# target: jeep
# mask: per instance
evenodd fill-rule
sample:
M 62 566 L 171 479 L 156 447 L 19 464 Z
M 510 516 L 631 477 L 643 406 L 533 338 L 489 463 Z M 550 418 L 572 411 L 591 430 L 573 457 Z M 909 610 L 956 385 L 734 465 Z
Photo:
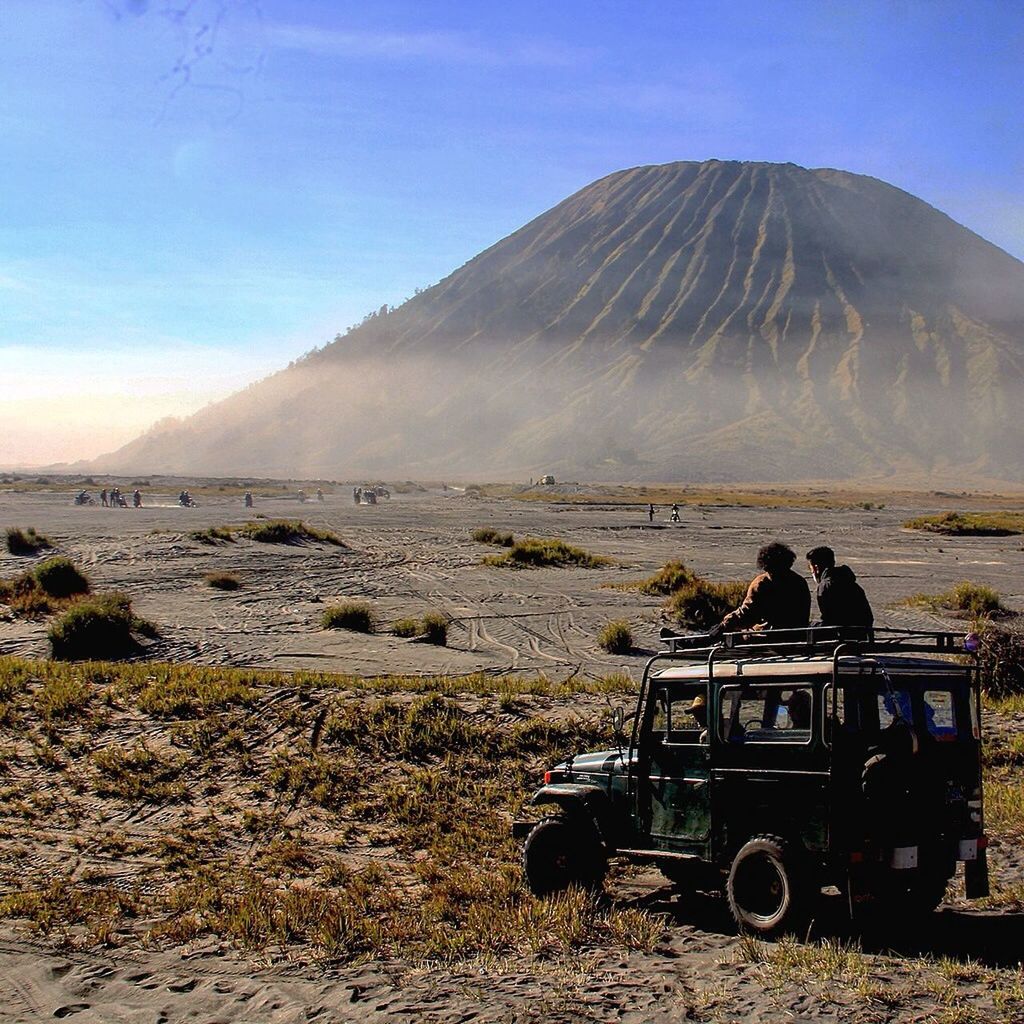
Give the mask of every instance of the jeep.
M 768 937 L 808 927 L 823 887 L 838 887 L 854 916 L 860 904 L 880 901 L 905 919 L 935 910 L 962 861 L 967 899 L 988 895 L 981 769 L 981 704 L 972 633 L 817 628 L 691 637 L 665 636 L 668 650 L 651 658 L 645 667 L 629 736 L 620 713 L 615 716 L 616 749 L 574 755 L 548 771 L 532 802 L 556 811 L 538 821 L 514 823 L 516 835 L 522 838 L 525 881 L 536 895 L 547 895 L 572 886 L 601 887 L 610 857 L 656 865 L 674 883 L 702 890 L 723 889 L 740 930 Z

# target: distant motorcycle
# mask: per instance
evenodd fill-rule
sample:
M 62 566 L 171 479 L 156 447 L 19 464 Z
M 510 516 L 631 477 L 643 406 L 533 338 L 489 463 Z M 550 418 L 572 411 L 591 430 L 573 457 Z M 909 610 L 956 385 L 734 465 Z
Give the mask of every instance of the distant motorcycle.
M 94 499 L 85 491 L 81 491 L 74 497 L 74 503 L 76 506 L 89 505 L 94 505 L 95 503 Z

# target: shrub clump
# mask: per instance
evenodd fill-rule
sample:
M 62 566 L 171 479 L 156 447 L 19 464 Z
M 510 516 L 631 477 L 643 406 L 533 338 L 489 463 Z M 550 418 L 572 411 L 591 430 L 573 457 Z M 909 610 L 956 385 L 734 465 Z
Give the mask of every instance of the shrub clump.
M 237 590 L 241 587 L 241 583 L 239 579 L 236 575 L 225 572 L 208 572 L 204 578 L 207 585 L 212 588 L 224 591 L 233 591 Z
M 474 541 L 481 543 L 490 544 L 503 547 L 512 547 L 514 543 L 514 538 L 512 533 L 503 533 L 489 527 L 477 528 L 472 532 L 471 537 Z
M 990 587 L 968 581 L 961 581 L 947 591 L 935 594 L 919 593 L 907 598 L 904 604 L 921 605 L 936 611 L 983 618 L 1007 614 L 1008 610 L 1002 605 L 999 593 Z
M 435 612 L 425 614 L 422 620 L 422 632 L 427 642 L 438 646 L 447 646 L 448 618 L 442 614 Z
M 514 543 L 507 553 L 501 555 L 489 556 L 484 559 L 484 563 L 493 566 L 526 567 L 561 566 L 571 565 L 590 568 L 608 565 L 610 560 L 602 556 L 598 556 L 556 538 L 527 538 Z
M 374 632 L 374 619 L 372 611 L 367 604 L 358 602 L 347 602 L 331 606 L 325 609 L 321 619 L 322 627 L 326 629 L 344 629 L 356 632 L 369 633 Z
M 421 631 L 421 625 L 420 620 L 413 618 L 405 618 L 397 620 L 392 624 L 391 631 L 395 636 L 402 638 L 409 638 L 417 636 Z
M 989 696 L 997 699 L 1024 693 L 1024 630 L 994 623 L 989 618 L 979 624 L 981 641 L 977 655 L 981 688 Z
M 48 631 L 53 658 L 60 660 L 113 660 L 131 655 L 139 648 L 133 634 L 138 633 L 149 636 L 155 635 L 154 626 L 132 614 L 130 599 L 124 593 L 114 592 L 77 602 L 52 623 Z
M 41 590 L 50 597 L 59 598 L 66 598 L 74 595 L 88 593 L 91 587 L 86 576 L 82 574 L 70 559 L 60 556 L 48 559 L 36 567 L 31 574 Z
M 229 543 L 234 543 L 235 539 L 230 528 L 226 527 L 210 527 L 204 530 L 199 530 L 191 531 L 188 535 L 190 539 L 209 545 L 216 545 L 222 542 Z
M 633 637 L 629 623 L 622 620 L 609 622 L 598 635 L 598 644 L 602 649 L 611 654 L 628 654 L 633 648 Z
M 944 513 L 911 519 L 902 523 L 905 528 L 937 533 L 952 536 L 1008 536 L 1024 533 L 1024 512 L 964 513 L 948 511 Z
M 341 547 L 347 546 L 339 536 L 332 531 L 310 526 L 299 520 L 268 520 L 248 523 L 237 531 L 242 535 L 260 543 L 295 544 L 318 541 Z
M 37 533 L 34 528 L 30 527 L 24 529 L 13 527 L 6 529 L 6 546 L 9 553 L 15 555 L 29 555 L 36 554 L 41 550 L 54 548 L 52 542 L 44 535 Z
M 636 589 L 645 594 L 653 596 L 667 596 L 682 588 L 691 584 L 698 578 L 696 573 L 687 567 L 680 561 L 671 561 L 651 576 L 641 581 L 635 585 Z
M 707 629 L 719 622 L 726 614 L 741 604 L 746 594 L 747 584 L 740 581 L 713 582 L 696 576 L 692 581 L 675 591 L 666 602 L 667 612 L 681 625 L 698 629 Z
M 435 612 L 426 613 L 421 619 L 409 617 L 398 620 L 392 624 L 391 631 L 394 635 L 403 638 L 416 638 L 422 641 L 440 646 L 446 646 L 449 621 L 445 615 Z

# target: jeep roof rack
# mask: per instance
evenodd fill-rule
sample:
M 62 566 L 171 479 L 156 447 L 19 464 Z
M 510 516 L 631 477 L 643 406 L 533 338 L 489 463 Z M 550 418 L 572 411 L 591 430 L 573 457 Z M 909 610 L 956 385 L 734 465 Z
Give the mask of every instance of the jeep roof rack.
M 841 645 L 846 653 L 896 653 L 971 654 L 976 650 L 975 634 L 955 631 L 938 631 L 838 626 L 812 626 L 812 627 L 730 632 L 712 638 L 709 634 L 680 635 L 667 628 L 661 630 L 661 639 L 668 647 L 667 655 L 705 661 L 713 651 L 716 658 L 730 655 L 747 658 L 776 657 L 780 655 L 833 656 Z

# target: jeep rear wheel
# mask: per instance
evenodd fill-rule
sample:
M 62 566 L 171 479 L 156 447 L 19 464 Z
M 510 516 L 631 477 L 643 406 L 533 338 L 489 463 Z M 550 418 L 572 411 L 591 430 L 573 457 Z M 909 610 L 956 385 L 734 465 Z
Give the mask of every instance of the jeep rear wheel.
M 607 867 L 606 855 L 592 823 L 582 818 L 573 818 L 560 815 L 543 819 L 534 826 L 525 840 L 523 855 L 523 868 L 530 890 L 539 897 L 562 891 L 574 885 L 589 889 L 599 888 L 603 881 Z
M 727 898 L 732 916 L 742 931 L 768 937 L 794 932 L 801 933 L 808 923 L 811 891 L 805 864 L 799 863 L 798 852 L 781 838 L 760 835 L 748 841 L 737 853 L 732 863 L 727 882 Z

